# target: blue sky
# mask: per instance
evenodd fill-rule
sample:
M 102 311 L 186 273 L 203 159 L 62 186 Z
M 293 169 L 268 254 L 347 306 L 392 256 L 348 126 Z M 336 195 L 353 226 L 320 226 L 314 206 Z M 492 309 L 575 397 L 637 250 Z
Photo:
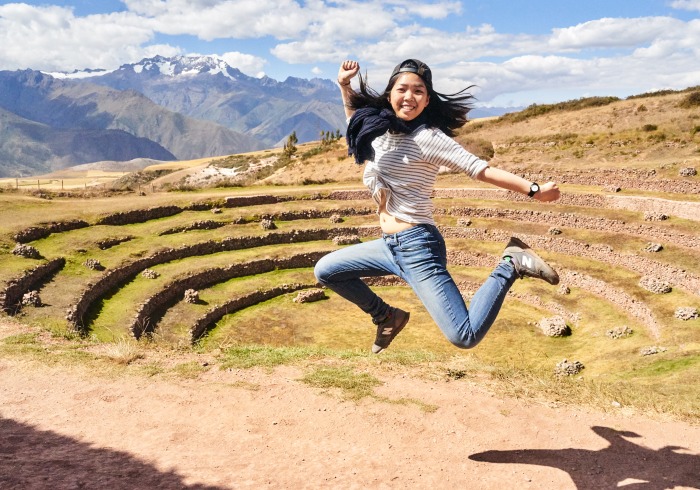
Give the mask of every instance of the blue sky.
M 514 106 L 553 102 L 594 95 L 626 96 L 666 88 L 679 89 L 700 84 L 700 0 L 463 0 L 336 0 L 85 0 L 0 2 L 0 70 L 33 69 L 48 71 L 69 71 L 86 68 L 112 69 L 156 55 L 217 55 L 247 74 L 284 80 L 287 76 L 334 78 L 342 59 L 356 59 L 380 89 L 393 66 L 405 58 L 420 58 L 432 67 L 436 88 L 447 94 L 475 84 L 474 92 L 482 105 Z

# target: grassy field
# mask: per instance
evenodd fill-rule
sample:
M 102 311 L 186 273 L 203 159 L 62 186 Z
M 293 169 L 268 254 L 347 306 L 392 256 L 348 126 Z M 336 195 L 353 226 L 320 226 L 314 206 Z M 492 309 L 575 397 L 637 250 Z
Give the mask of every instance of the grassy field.
M 494 147 L 503 142 L 540 143 L 551 140 L 557 124 L 572 134 L 547 154 L 538 146 L 522 146 L 522 151 L 497 151 L 492 162 L 515 170 L 526 160 L 537 161 L 528 170 L 552 174 L 584 172 L 580 182 L 561 182 L 564 194 L 582 199 L 548 205 L 512 199 L 498 192 L 469 196 L 489 187 L 453 174 L 441 175 L 436 186 L 468 193 L 434 199 L 439 227 L 447 231 L 483 234 L 486 239 L 448 238 L 448 249 L 473 258 L 489 257 L 495 262 L 504 245 L 501 236 L 516 235 L 543 243 L 541 254 L 561 270 L 606 286 L 614 295 L 569 283 L 568 293 L 534 280 L 517 281 L 488 337 L 474 350 L 460 352 L 448 343 L 410 289 L 401 285 L 376 287 L 392 304 L 412 311 L 410 324 L 381 357 L 367 355 L 374 337 L 374 325 L 355 307 L 329 291 L 324 301 L 301 304 L 292 301 L 297 293 L 283 294 L 223 316 L 196 344 L 190 344 L 189 329 L 196 320 L 227 301 L 286 284 L 314 284 L 312 267 L 289 268 L 232 278 L 198 289 L 200 301 L 194 304 L 179 299 L 154 318 L 155 334 L 137 343 L 130 339 L 129 327 L 141 304 L 176 281 L 205 270 L 339 248 L 330 240 L 293 240 L 265 246 L 255 242 L 265 237 L 318 229 L 340 234 L 345 230 L 364 230 L 363 241 L 378 236 L 371 200 L 331 198 L 335 190 L 361 190 L 360 168 L 350 163 L 343 144 L 321 149 L 310 144 L 300 147 L 298 158 L 247 176 L 246 185 L 230 181 L 198 188 L 182 184 L 188 170 L 206 167 L 208 160 L 160 164 L 158 170 L 185 171 L 167 187 L 86 190 L 88 180 L 122 178 L 107 172 L 64 177 L 63 188 L 27 190 L 0 187 L 0 285 L 3 289 L 26 272 L 55 258 L 66 258 L 65 267 L 36 286 L 43 304 L 39 307 L 25 306 L 15 315 L 18 320 L 73 344 L 60 352 L 72 359 L 96 343 L 113 345 L 126 359 L 137 358 L 143 349 L 173 349 L 214 354 L 222 365 L 264 365 L 325 357 L 351 366 L 370 363 L 402 363 L 434 375 L 436 369 L 450 376 L 480 376 L 498 384 L 504 393 L 610 408 L 612 403 L 698 422 L 700 418 L 700 319 L 680 320 L 673 315 L 678 307 L 700 308 L 700 233 L 696 220 L 671 216 L 662 221 L 647 221 L 643 212 L 586 205 L 587 200 L 609 194 L 599 185 L 585 184 L 586 169 L 602 164 L 615 175 L 628 178 L 628 167 L 659 170 L 646 178 L 696 184 L 698 177 L 682 178 L 668 170 L 669 154 L 655 157 L 659 142 L 640 138 L 637 157 L 625 158 L 609 143 L 622 135 L 635 142 L 652 117 L 668 136 L 685 140 L 673 169 L 700 161 L 694 135 L 681 134 L 692 119 L 684 112 L 677 123 L 654 100 L 644 101 L 650 112 L 639 116 L 633 110 L 643 102 L 636 100 L 557 116 L 549 114 L 519 122 L 493 120 L 465 129 L 464 138 L 493 137 Z M 151 264 L 155 278 L 133 273 L 93 300 L 78 337 L 65 312 L 111 270 L 170 251 L 206 243 L 222 244 L 218 250 Z M 71 220 L 83 220 L 87 226 L 53 233 L 27 243 L 41 254 L 37 260 L 13 254 L 18 231 Z M 97 224 L 105 215 L 166 206 L 184 208 L 168 216 L 120 225 Z M 639 285 L 643 275 L 658 271 L 678 270 L 670 294 L 653 294 Z M 450 269 L 468 297 L 470 286 L 484 281 L 491 267 L 454 265 Z M 659 197 L 689 204 L 698 202 L 699 195 L 634 189 L 629 183 L 622 193 L 651 202 Z M 560 338 L 545 337 L 537 323 L 564 312 L 572 335 Z M 44 357 L 30 337 L 5 342 L 1 351 Z M 279 202 L 226 208 L 226 197 L 274 196 Z M 556 364 L 565 359 L 580 362 L 586 367 L 579 375 L 561 378 L 553 375 Z M 629 308 L 635 302 L 651 312 L 658 335 Z M 532 216 L 543 210 L 565 223 L 559 236 L 551 234 L 552 222 Z M 261 217 L 293 213 L 296 219 L 274 219 L 276 230 L 262 229 Z M 348 373 L 342 369 L 309 378 L 309 383 L 326 383 L 325 375 L 343 379 Z M 250 237 L 248 246 L 234 250 L 222 249 L 227 240 Z M 575 157 L 576 143 L 597 145 L 599 152 Z M 627 337 L 612 340 L 606 332 L 626 325 L 634 332 Z M 589 252 L 597 248 L 612 250 L 625 260 L 603 259 Z M 596 118 L 618 121 L 620 125 L 598 134 Z M 473 210 L 470 226 L 463 225 L 453 209 Z M 342 224 L 311 215 L 332 212 L 345 215 Z M 218 221 L 219 228 L 181 231 L 205 221 Z M 653 241 L 663 242 L 663 250 L 655 255 L 642 250 Z M 483 217 L 493 210 L 518 211 L 511 217 Z M 92 270 L 85 265 L 89 259 L 98 260 L 105 270 Z M 104 239 L 123 240 L 110 248 L 99 248 Z M 664 238 L 671 236 L 686 237 L 685 245 Z M 639 262 L 655 265 L 646 272 L 635 265 Z M 640 353 L 651 346 L 659 349 L 653 356 Z M 274 150 L 251 156 L 268 159 Z M 626 232 L 616 231 L 611 224 L 624 224 Z

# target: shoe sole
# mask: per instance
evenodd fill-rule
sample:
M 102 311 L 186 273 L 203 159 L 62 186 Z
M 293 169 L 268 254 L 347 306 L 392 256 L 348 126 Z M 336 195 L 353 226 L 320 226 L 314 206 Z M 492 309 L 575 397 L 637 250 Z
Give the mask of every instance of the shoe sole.
M 387 349 L 393 340 L 402 330 L 408 322 L 410 318 L 410 313 L 406 311 L 406 316 L 404 320 L 401 324 L 396 327 L 396 331 L 392 337 L 389 343 L 386 347 L 381 347 L 376 344 L 373 344 L 372 349 L 372 353 L 377 354 L 382 352 Z

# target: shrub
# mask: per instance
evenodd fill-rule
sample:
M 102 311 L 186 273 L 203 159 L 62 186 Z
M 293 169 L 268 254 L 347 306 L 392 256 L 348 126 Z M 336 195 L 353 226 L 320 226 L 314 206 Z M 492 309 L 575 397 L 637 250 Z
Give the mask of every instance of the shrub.
M 642 128 L 643 131 L 647 132 L 656 131 L 658 128 L 658 126 L 653 124 L 645 124 Z
M 700 91 L 694 91 L 689 94 L 685 97 L 682 100 L 679 104 L 679 107 L 683 108 L 687 108 L 700 107 Z
M 677 93 L 680 91 L 676 90 L 666 89 L 664 90 L 660 90 L 652 92 L 648 92 L 627 97 L 627 99 L 645 98 L 663 96 Z
M 663 132 L 659 132 L 661 133 L 650 134 L 647 138 L 648 141 L 653 143 L 654 142 L 661 142 L 666 140 L 666 136 Z
M 495 156 L 495 151 L 492 142 L 482 139 L 472 139 L 468 138 L 462 141 L 462 145 L 470 152 L 480 158 L 487 161 L 491 160 Z
M 534 104 L 519 112 L 505 114 L 499 117 L 499 120 L 508 120 L 512 122 L 516 122 L 525 120 L 551 112 L 563 112 L 579 110 L 591 107 L 599 107 L 607 105 L 620 100 L 618 97 L 609 96 L 607 97 L 590 97 L 567 101 L 554 104 L 548 104 L 540 105 Z
M 231 155 L 227 157 L 215 160 L 211 163 L 220 168 L 236 169 L 240 172 L 244 172 L 250 168 L 251 164 L 255 164 L 259 162 L 259 159 L 250 155 Z

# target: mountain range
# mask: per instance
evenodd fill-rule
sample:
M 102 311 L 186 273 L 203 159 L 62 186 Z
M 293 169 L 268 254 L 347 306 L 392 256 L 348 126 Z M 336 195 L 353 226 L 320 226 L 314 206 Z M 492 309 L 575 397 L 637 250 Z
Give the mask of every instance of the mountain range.
M 139 158 L 162 160 L 180 160 L 225 155 L 281 146 L 291 133 L 295 132 L 299 143 L 320 139 L 321 131 L 343 130 L 346 122 L 335 81 L 316 78 L 309 80 L 291 77 L 281 82 L 268 77 L 256 78 L 248 76 L 220 59 L 209 56 L 181 56 L 169 58 L 158 56 L 112 70 L 88 69 L 71 73 L 46 73 L 34 70 L 0 71 L 0 177 L 18 177 L 36 175 L 80 164 L 104 160 L 123 161 Z

